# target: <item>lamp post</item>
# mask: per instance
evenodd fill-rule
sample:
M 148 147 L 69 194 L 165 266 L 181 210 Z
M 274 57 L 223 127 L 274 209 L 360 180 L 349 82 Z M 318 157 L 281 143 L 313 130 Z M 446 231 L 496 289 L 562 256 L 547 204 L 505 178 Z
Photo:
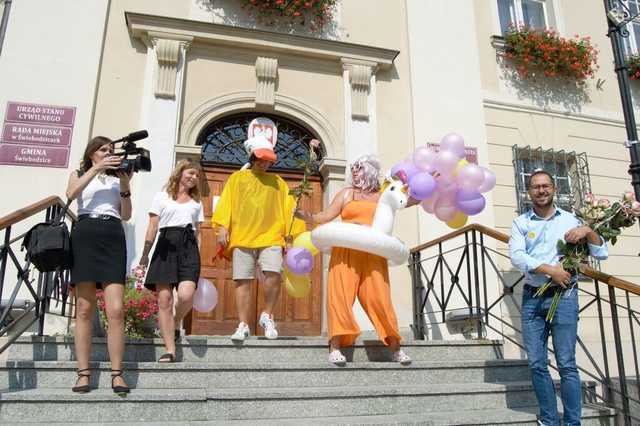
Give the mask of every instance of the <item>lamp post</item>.
M 615 0 L 604 0 L 604 4 L 607 16 L 608 24 L 608 35 L 610 39 L 612 47 L 616 73 L 620 92 L 627 137 L 625 145 L 630 151 L 631 163 L 629 169 L 629 173 L 632 177 L 632 183 L 636 200 L 640 200 L 640 145 L 638 142 L 638 137 L 634 112 L 629 83 L 628 68 L 625 60 L 623 38 L 629 37 L 629 32 L 626 28 L 627 24 L 638 17 L 640 13 L 632 13 L 623 1 Z

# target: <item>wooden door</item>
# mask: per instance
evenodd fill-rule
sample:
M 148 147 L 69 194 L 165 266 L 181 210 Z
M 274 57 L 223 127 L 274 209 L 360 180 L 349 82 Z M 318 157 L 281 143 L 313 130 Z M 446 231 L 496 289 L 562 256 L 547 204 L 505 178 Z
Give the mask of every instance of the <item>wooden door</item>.
M 231 262 L 214 258 L 215 250 L 216 234 L 210 223 L 213 197 L 221 194 L 224 184 L 234 169 L 219 167 L 206 167 L 205 172 L 210 194 L 203 198 L 205 221 L 201 229 L 201 276 L 212 281 L 218 290 L 218 304 L 212 312 L 204 314 L 193 310 L 184 323 L 188 334 L 213 335 L 231 335 L 239 322 L 235 305 L 235 285 L 232 279 Z M 321 335 L 322 291 L 322 255 L 317 255 L 314 259 L 314 268 L 311 274 L 311 291 L 306 297 L 298 299 L 288 296 L 283 284 L 274 314 L 280 336 L 308 336 Z M 257 326 L 258 317 L 262 311 L 264 300 L 263 291 L 254 280 L 252 287 L 252 309 L 254 313 L 250 324 L 252 335 L 262 335 L 262 328 Z M 303 210 L 310 212 L 322 211 L 322 186 L 319 178 L 312 178 L 313 193 L 310 198 L 305 197 L 301 203 Z M 297 173 L 279 173 L 291 187 L 296 187 L 303 175 Z

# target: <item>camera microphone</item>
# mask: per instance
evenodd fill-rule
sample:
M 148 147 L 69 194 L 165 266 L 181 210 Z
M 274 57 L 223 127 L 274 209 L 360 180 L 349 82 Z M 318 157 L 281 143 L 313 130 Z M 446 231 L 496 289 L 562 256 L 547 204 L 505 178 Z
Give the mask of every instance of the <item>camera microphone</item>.
M 124 142 L 132 142 L 147 138 L 148 134 L 147 130 L 138 130 L 140 131 L 133 132 L 128 135 L 117 140 L 113 141 L 113 143 Z

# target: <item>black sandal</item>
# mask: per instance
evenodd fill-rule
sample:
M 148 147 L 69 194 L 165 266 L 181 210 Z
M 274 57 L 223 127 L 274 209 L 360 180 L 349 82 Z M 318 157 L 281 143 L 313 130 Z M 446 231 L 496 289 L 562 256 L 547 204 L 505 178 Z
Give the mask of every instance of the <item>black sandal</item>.
M 84 385 L 77 385 L 77 384 L 81 377 L 86 377 L 90 378 L 92 374 L 84 374 L 83 372 L 87 371 L 91 371 L 90 367 L 89 368 L 81 369 L 77 370 L 77 374 L 78 378 L 77 377 L 76 385 L 71 388 L 72 392 L 79 393 L 86 393 L 90 392 L 91 388 L 90 389 L 90 384 Z
M 170 353 L 165 353 L 158 359 L 158 363 L 174 363 L 176 360 L 176 358 L 174 354 Z
M 112 384 L 112 389 L 114 393 L 119 394 L 127 394 L 130 392 L 130 388 L 127 386 L 114 386 L 114 379 L 117 377 L 121 377 L 123 373 L 123 370 L 113 370 L 112 368 L 111 372 Z

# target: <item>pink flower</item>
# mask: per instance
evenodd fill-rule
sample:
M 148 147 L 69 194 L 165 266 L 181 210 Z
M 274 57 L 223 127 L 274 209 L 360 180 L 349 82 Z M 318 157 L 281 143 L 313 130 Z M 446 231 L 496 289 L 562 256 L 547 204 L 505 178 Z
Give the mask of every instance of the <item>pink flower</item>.
M 630 202 L 636 201 L 635 200 L 635 196 L 633 192 L 632 191 L 629 191 L 625 192 L 623 197 L 623 201 Z
M 590 192 L 585 195 L 585 202 L 588 203 L 593 203 L 594 199 L 595 201 L 595 196 Z
M 611 204 L 609 200 L 607 199 L 600 199 L 598 202 L 598 206 L 601 207 L 605 208 L 609 208 Z
M 640 202 L 638 201 L 633 201 L 631 205 L 631 211 L 634 216 L 639 217 L 640 217 Z
M 309 145 L 313 148 L 317 148 L 319 147 L 321 143 L 320 141 L 316 139 L 312 139 L 309 143 Z

